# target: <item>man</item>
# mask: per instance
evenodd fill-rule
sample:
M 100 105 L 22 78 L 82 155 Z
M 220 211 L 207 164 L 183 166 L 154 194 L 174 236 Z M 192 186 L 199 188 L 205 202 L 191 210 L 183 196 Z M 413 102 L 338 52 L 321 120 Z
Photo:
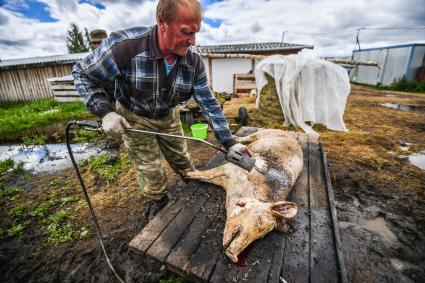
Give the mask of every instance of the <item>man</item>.
M 118 134 L 110 133 L 107 137 L 107 143 L 106 147 L 105 147 L 109 154 L 109 158 L 104 161 L 104 164 L 114 164 L 119 158 L 120 151 L 120 147 L 122 143 L 122 135 Z M 99 47 L 103 40 L 107 38 L 107 34 L 105 30 L 101 29 L 95 29 L 90 32 L 89 36 L 90 36 L 91 45 L 92 51 Z M 106 92 L 107 98 L 110 103 L 115 110 L 115 104 L 116 102 L 114 96 L 113 89 Z
M 102 118 L 103 129 L 108 132 L 123 133 L 124 141 L 130 157 L 136 166 L 138 181 L 143 198 L 154 201 L 149 212 L 150 218 L 166 204 L 168 200 L 166 193 L 167 177 L 161 158 L 163 155 L 175 171 L 183 177 L 189 171 L 194 170 L 185 141 L 181 139 L 126 132 L 126 128 L 141 129 L 165 133 L 183 135 L 178 104 L 193 97 L 209 120 L 218 141 L 227 149 L 249 153 L 247 147 L 236 142 L 230 133 L 227 122 L 220 107 L 209 89 L 205 66 L 198 54 L 193 53 L 189 48 L 195 44 L 195 37 L 200 28 L 202 17 L 202 8 L 198 0 L 159 0 L 156 15 L 157 25 L 147 28 L 133 28 L 112 33 L 96 50 L 74 66 L 73 74 L 76 87 L 90 112 Z M 112 86 L 116 80 L 118 82 L 115 94 L 117 102 L 116 111 L 106 99 L 105 88 Z

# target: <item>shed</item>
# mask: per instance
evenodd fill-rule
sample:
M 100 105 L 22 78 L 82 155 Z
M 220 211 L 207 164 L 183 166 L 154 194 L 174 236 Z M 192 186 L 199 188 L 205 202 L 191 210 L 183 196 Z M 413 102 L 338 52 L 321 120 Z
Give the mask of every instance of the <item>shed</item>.
M 350 79 L 354 82 L 372 85 L 376 85 L 380 84 L 385 85 L 389 85 L 399 80 L 405 76 L 408 80 L 416 80 L 418 71 L 423 66 L 425 66 L 425 44 L 406 44 L 404 45 L 400 45 L 366 49 L 353 51 L 353 59 L 357 61 L 374 61 L 378 62 L 378 67 L 364 66 L 357 66 L 350 71 Z
M 86 53 L 69 54 L 29 58 L 6 60 L 0 61 L 0 101 L 29 101 L 46 98 L 51 98 L 54 96 L 47 80 L 53 77 L 59 77 L 71 74 L 72 67 L 76 61 L 82 59 Z

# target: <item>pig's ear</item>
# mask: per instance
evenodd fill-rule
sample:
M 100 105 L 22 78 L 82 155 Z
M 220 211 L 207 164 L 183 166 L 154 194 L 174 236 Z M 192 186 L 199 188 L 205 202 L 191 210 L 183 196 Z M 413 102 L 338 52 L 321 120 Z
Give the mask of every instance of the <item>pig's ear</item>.
M 272 203 L 270 208 L 273 216 L 277 217 L 278 218 L 282 218 L 289 219 L 294 217 L 297 213 L 297 205 L 293 202 L 280 201 L 278 202 Z

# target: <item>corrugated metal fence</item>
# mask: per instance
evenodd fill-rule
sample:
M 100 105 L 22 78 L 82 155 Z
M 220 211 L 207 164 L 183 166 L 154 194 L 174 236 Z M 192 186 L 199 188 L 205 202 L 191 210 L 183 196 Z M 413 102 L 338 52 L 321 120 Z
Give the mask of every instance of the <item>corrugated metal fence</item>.
M 9 68 L 0 70 L 0 101 L 30 101 L 45 98 L 53 98 L 53 92 L 47 80 L 49 78 L 67 75 L 71 74 L 73 64 L 50 65 L 38 66 L 28 66 L 20 68 Z

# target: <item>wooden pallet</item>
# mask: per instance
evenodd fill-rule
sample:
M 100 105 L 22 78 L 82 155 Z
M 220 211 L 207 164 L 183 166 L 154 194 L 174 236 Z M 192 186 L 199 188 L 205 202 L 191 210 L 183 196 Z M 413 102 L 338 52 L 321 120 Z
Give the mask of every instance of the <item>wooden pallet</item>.
M 75 88 L 74 83 L 74 79 L 70 74 L 69 76 L 65 76 L 61 77 L 53 78 L 48 79 L 50 86 L 53 91 L 54 95 L 54 100 L 58 102 L 66 102 L 83 101 L 83 100 L 78 93 Z
M 293 223 L 296 232 L 287 235 L 275 230 L 253 243 L 245 260 L 246 266 L 238 267 L 225 256 L 222 243 L 225 220 L 225 192 L 221 187 L 195 181 L 189 183 L 186 188 L 187 196 L 169 204 L 130 242 L 130 247 L 163 263 L 169 269 L 196 282 L 285 282 L 340 282 L 347 282 L 336 215 L 332 188 L 330 182 L 326 158 L 322 142 L 318 139 L 301 133 L 293 133 L 304 150 L 304 168 L 291 193 L 290 200 L 298 203 L 298 213 Z M 207 164 L 207 168 L 212 168 L 223 162 L 224 154 L 218 154 Z M 256 130 L 245 126 L 239 133 L 246 135 Z
M 233 77 L 233 94 L 236 98 L 239 94 L 243 94 L 245 93 L 249 94 L 250 93 L 252 89 L 256 89 L 256 85 L 255 78 L 254 74 L 234 74 Z

